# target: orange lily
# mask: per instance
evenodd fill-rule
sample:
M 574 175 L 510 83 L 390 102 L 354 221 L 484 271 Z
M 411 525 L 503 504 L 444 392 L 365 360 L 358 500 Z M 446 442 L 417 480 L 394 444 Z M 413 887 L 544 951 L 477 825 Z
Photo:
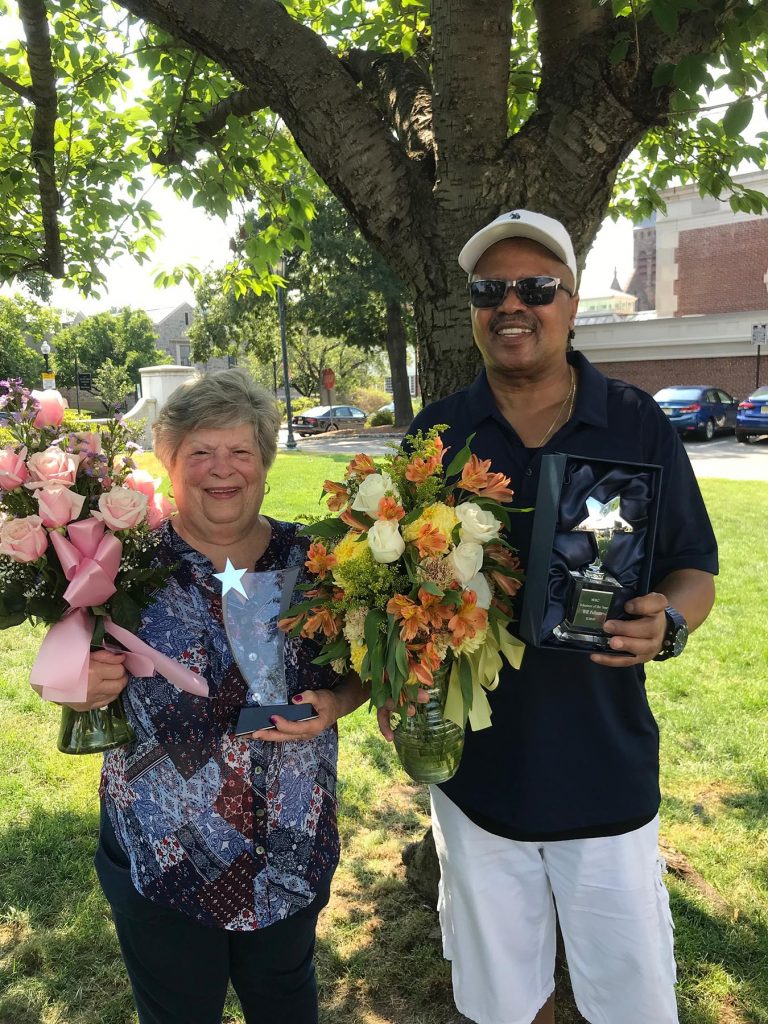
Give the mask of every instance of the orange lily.
M 314 542 L 309 545 L 308 556 L 305 565 L 309 571 L 323 579 L 330 570 L 336 565 L 337 561 L 336 556 L 328 552 L 325 546 L 322 542 Z
M 385 496 L 379 502 L 376 515 L 378 519 L 398 521 L 404 517 L 405 511 L 403 507 L 391 496 Z
M 448 628 L 451 634 L 451 645 L 457 647 L 466 639 L 471 639 L 481 630 L 487 627 L 487 611 L 476 606 L 477 595 L 473 590 L 464 591 L 462 603 L 460 607 L 451 618 L 448 623 Z
M 345 472 L 345 478 L 355 477 L 359 479 L 363 479 L 369 475 L 376 472 L 376 468 L 371 457 L 365 454 L 358 453 L 348 465 Z
M 353 530 L 360 533 L 367 532 L 369 526 L 367 526 L 356 518 L 348 507 L 338 518 Z
M 442 603 L 443 599 L 439 596 L 432 594 L 422 588 L 418 591 L 418 596 L 425 613 L 429 625 L 434 629 L 442 629 L 446 620 L 452 617 L 453 613 L 453 608 Z
M 502 474 L 490 472 L 491 460 L 481 460 L 473 454 L 464 466 L 459 483 L 460 487 L 475 494 L 502 502 L 511 500 L 514 493 L 508 486 L 510 479 Z
M 345 507 L 349 500 L 349 495 L 345 486 L 330 480 L 325 480 L 323 486 L 323 490 L 330 495 L 327 502 L 329 510 L 334 511 L 339 511 Z
M 421 558 L 433 555 L 439 555 L 446 552 L 449 545 L 449 541 L 446 535 L 436 527 L 426 523 L 421 528 L 414 542 Z
M 337 636 L 341 628 L 338 618 L 333 615 L 328 608 L 322 607 L 310 609 L 314 614 L 309 615 L 301 631 L 301 635 L 307 637 L 311 637 L 321 630 L 328 639 Z
M 387 614 L 392 614 L 395 619 L 399 619 L 402 623 L 400 633 L 401 638 L 405 641 L 413 640 L 421 629 L 426 629 L 428 625 L 428 620 L 423 608 L 405 595 L 396 595 L 388 601 L 386 608 Z
M 426 687 L 431 687 L 434 683 L 433 673 L 438 670 L 442 663 L 442 659 L 434 646 L 430 641 L 422 645 L 413 645 L 408 648 L 408 662 L 409 672 L 414 675 L 420 684 Z

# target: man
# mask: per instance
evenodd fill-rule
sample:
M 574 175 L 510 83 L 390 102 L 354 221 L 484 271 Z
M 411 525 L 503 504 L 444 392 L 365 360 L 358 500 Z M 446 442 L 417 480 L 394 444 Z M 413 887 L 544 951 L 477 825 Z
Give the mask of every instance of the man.
M 595 1024 L 676 1024 L 671 917 L 658 849 L 658 731 L 645 695 L 643 663 L 681 653 L 687 631 L 699 626 L 713 607 L 717 546 L 687 455 L 656 403 L 640 389 L 604 377 L 570 346 L 577 307 L 577 268 L 571 240 L 559 221 L 520 209 L 503 215 L 476 233 L 462 249 L 458 262 L 469 275 L 472 330 L 485 367 L 472 386 L 426 408 L 414 420 L 412 431 L 449 423 L 442 440 L 456 452 L 473 432 L 472 451 L 511 478 L 517 508 L 534 506 L 542 454 L 556 452 L 622 462 L 662 465 L 663 475 L 650 593 L 636 596 L 624 606 L 632 618 L 605 621 L 612 654 L 527 647 L 520 672 L 506 669 L 492 695 L 493 728 L 468 735 L 460 769 L 451 781 L 432 789 L 433 827 L 441 869 L 440 913 L 445 954 L 451 961 L 457 1009 L 479 1024 L 540 1024 L 554 1020 L 552 1003 L 556 904 L 577 1004 L 584 1017 Z M 510 538 L 526 567 L 533 514 L 513 514 Z M 383 734 L 392 737 L 385 714 L 379 714 Z

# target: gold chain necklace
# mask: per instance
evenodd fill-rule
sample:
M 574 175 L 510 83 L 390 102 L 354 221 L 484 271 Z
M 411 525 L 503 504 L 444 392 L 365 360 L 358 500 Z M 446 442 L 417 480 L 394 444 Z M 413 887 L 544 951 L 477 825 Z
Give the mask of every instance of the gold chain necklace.
M 564 423 L 567 423 L 571 417 L 573 410 L 576 392 L 576 377 L 572 366 L 569 366 L 570 372 L 570 388 L 553 421 L 544 435 L 535 447 L 542 447 L 552 433 L 567 403 L 568 411 Z

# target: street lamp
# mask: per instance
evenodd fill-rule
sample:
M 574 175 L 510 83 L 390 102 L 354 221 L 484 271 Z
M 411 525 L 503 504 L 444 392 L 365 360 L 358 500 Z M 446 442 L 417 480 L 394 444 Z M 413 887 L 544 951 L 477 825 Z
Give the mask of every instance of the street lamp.
M 45 361 L 45 373 L 49 373 L 49 356 L 52 350 L 50 345 L 45 339 L 41 344 L 40 349 Z
M 285 399 L 288 433 L 286 444 L 286 448 L 292 450 L 297 448 L 297 443 L 293 435 L 288 360 L 286 330 L 285 289 L 282 284 L 277 284 L 277 289 L 280 335 L 284 381 Z M 284 280 L 286 267 L 284 258 L 281 258 L 273 269 Z

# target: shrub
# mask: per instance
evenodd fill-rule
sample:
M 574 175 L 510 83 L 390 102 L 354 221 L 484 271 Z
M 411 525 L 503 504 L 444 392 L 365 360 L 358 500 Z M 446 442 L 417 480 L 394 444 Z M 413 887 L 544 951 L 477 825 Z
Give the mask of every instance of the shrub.
M 390 425 L 394 425 L 394 414 L 388 411 L 381 411 L 373 414 L 369 420 L 369 425 L 373 427 L 377 426 Z
M 374 412 L 382 406 L 392 401 L 392 396 L 385 391 L 374 388 L 358 388 L 351 391 L 349 397 L 349 404 L 359 408 L 368 413 Z

